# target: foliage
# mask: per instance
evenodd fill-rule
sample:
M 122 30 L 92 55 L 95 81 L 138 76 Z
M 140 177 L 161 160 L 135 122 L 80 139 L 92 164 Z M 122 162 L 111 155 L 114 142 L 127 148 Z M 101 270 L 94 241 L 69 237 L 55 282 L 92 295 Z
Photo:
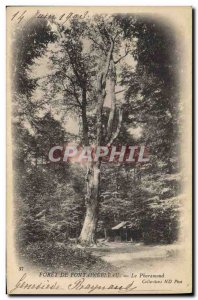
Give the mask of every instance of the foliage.
M 22 29 L 18 28 L 14 37 L 15 46 L 13 71 L 13 80 L 15 84 L 15 90 L 13 94 L 13 123 L 14 141 L 15 191 L 17 215 L 17 238 L 19 247 L 26 247 L 25 256 L 31 255 L 33 261 L 43 262 L 46 256 L 36 258 L 42 247 L 50 249 L 46 253 L 50 262 L 57 266 L 62 259 L 66 265 L 82 263 L 72 247 L 68 257 L 64 255 L 64 246 L 59 247 L 56 243 L 68 243 L 69 238 L 78 238 L 84 220 L 86 187 L 84 166 L 73 164 L 53 164 L 48 162 L 48 152 L 51 146 L 58 144 L 62 145 L 71 140 L 86 142 L 88 137 L 90 143 L 95 141 L 97 112 L 95 108 L 98 100 L 96 83 L 101 64 L 105 61 L 109 47 L 109 39 L 105 28 L 113 34 L 122 29 L 122 34 L 115 44 L 115 60 L 122 62 L 116 66 L 120 85 L 125 90 L 117 104 L 112 127 L 116 129 L 118 117 L 118 108 L 122 102 L 123 112 L 123 120 L 120 133 L 115 139 L 115 143 L 134 145 L 144 143 L 149 148 L 150 162 L 144 165 L 115 165 L 102 164 L 101 171 L 100 210 L 98 225 L 98 235 L 104 236 L 103 231 L 125 220 L 133 222 L 134 226 L 142 231 L 142 238 L 145 243 L 171 243 L 176 240 L 179 228 L 178 221 L 180 209 L 180 184 L 178 143 L 179 139 L 179 99 L 177 73 L 179 53 L 175 44 L 174 33 L 164 25 L 152 20 L 130 16 L 122 17 L 118 15 L 111 18 L 96 15 L 93 19 L 81 20 L 75 17 L 68 28 L 54 24 L 57 32 L 45 20 L 40 20 Z M 32 69 L 38 62 L 44 60 L 45 54 L 48 59 L 50 72 L 41 79 L 31 77 Z M 64 117 L 72 117 L 79 122 L 79 134 L 72 134 L 64 123 Z M 102 122 L 104 135 L 107 126 L 110 109 L 107 104 L 103 111 Z M 126 47 L 131 61 L 134 60 L 133 67 L 125 61 L 121 61 L 121 50 Z M 138 129 L 142 134 L 138 137 L 130 133 L 130 129 Z M 37 101 L 35 95 L 38 90 L 43 92 L 43 98 Z M 57 248 L 57 254 L 53 259 L 52 252 L 51 246 Z M 93 258 L 88 256 L 84 258 L 94 264 Z M 84 107 L 87 119 L 83 121 Z M 82 98 L 85 91 L 87 98 Z M 57 110 L 61 116 L 57 117 Z
M 84 249 L 79 249 L 71 244 L 55 243 L 49 242 L 45 242 L 41 243 L 37 242 L 22 248 L 20 252 L 23 259 L 28 265 L 32 265 L 37 266 L 42 270 L 46 271 L 65 272 L 75 271 L 88 273 L 93 272 L 116 272 L 116 268 L 110 265 L 99 258 L 95 257 L 91 253 Z

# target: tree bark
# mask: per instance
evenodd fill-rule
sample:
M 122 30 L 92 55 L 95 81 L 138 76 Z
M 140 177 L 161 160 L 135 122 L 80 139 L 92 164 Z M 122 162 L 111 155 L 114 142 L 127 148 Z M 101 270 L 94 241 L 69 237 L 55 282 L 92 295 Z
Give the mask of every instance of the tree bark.
M 96 243 L 96 230 L 98 218 L 99 197 L 100 177 L 100 171 L 101 161 L 96 162 L 92 162 L 88 167 L 86 178 L 87 183 L 86 206 L 86 213 L 82 230 L 80 236 L 78 240 L 81 245 L 85 246 L 89 246 Z M 106 87 L 107 77 L 110 69 L 112 69 L 112 74 L 109 75 L 114 78 L 112 78 L 112 89 L 111 87 L 112 103 L 111 114 L 109 118 L 109 125 L 108 123 L 109 135 L 112 130 L 112 124 L 115 112 L 115 93 L 116 73 L 112 55 L 114 47 L 114 41 L 110 37 L 110 46 L 105 64 L 98 76 L 97 81 L 97 94 L 98 98 L 97 107 L 96 130 L 96 146 L 101 146 L 103 138 L 102 117 L 103 111 L 103 107 L 106 94 Z M 88 132 L 88 128 L 86 118 L 83 118 L 84 140 L 84 144 L 86 141 L 86 133 Z M 86 107 L 86 94 L 84 93 L 82 98 L 82 108 Z M 118 129 L 115 134 L 111 140 L 117 136 L 120 126 L 118 123 Z M 84 116 L 86 116 L 86 111 L 84 111 Z M 83 110 L 82 112 L 82 117 L 83 117 Z M 104 142 L 107 137 L 105 137 Z
M 86 246 L 91 245 L 96 243 L 96 234 L 95 236 L 98 217 L 99 194 L 100 174 L 100 162 L 94 162 L 96 163 L 92 163 L 88 168 L 88 171 L 86 176 L 87 186 L 87 193 L 85 201 L 86 205 L 86 213 L 82 230 L 79 239 L 80 244 L 84 246 Z
M 116 82 L 116 72 L 115 65 L 113 61 L 114 60 L 111 60 L 111 64 L 110 81 L 110 91 L 111 103 L 111 107 L 108 120 L 107 129 L 107 141 L 109 141 L 111 137 L 112 133 L 114 117 L 115 116 L 116 102 L 115 90 Z
M 89 141 L 88 132 L 89 131 L 87 117 L 86 107 L 87 107 L 86 90 L 86 88 L 83 88 L 82 93 L 82 109 L 81 107 L 82 114 L 82 118 L 83 134 L 83 143 L 86 147 L 87 146 L 89 145 Z

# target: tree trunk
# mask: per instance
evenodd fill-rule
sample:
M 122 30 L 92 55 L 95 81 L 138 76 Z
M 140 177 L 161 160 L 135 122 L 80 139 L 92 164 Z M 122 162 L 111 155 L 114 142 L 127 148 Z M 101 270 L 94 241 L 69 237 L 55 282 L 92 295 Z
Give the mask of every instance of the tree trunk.
M 101 163 L 99 160 L 98 162 L 94 162 L 89 165 L 87 174 L 86 179 L 87 183 L 86 206 L 86 213 L 84 222 L 82 230 L 79 239 L 79 243 L 84 246 L 94 244 L 96 243 L 96 230 L 98 218 L 99 196 L 100 174 L 100 167 Z M 102 139 L 103 135 L 102 124 L 102 119 L 103 107 L 106 94 L 106 83 L 110 65 L 112 58 L 112 56 L 114 45 L 112 38 L 110 38 L 111 43 L 105 64 L 99 75 L 97 79 L 97 94 L 98 98 L 97 107 L 97 115 L 96 113 L 97 118 L 96 123 L 96 146 L 101 146 Z M 83 95 L 82 104 L 82 108 L 86 106 L 86 94 L 84 91 Z M 86 129 L 86 121 L 84 117 L 83 119 L 84 128 L 85 136 L 88 131 L 88 125 Z M 84 115 L 86 117 L 86 111 Z
M 98 204 L 100 177 L 100 162 L 96 162 L 98 163 L 93 163 L 88 167 L 88 171 L 86 177 L 87 184 L 86 205 L 86 213 L 84 222 L 82 230 L 79 238 L 79 242 L 81 245 L 86 246 L 96 244 L 96 229 L 98 218 Z

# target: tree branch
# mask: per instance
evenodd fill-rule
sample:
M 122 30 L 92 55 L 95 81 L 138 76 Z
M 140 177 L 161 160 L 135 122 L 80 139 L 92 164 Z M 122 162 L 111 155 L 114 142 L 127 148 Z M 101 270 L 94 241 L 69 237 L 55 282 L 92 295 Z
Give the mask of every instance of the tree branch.
M 122 109 L 120 106 L 119 111 L 118 123 L 117 128 L 115 132 L 112 137 L 108 143 L 108 146 L 110 146 L 118 136 L 119 135 L 122 123 L 123 115 Z
M 115 92 L 115 94 L 118 94 L 125 91 L 127 89 L 125 89 Z
M 118 59 L 118 60 L 113 63 L 117 64 L 118 63 L 124 58 L 132 51 L 129 46 L 130 45 L 125 45 L 125 54 Z
M 111 68 L 110 85 L 111 103 L 111 109 L 109 115 L 107 127 L 107 139 L 110 139 L 112 132 L 113 121 L 114 119 L 116 104 L 115 90 L 116 80 L 116 73 L 115 66 L 113 60 L 111 60 Z
M 78 97 L 75 91 L 73 92 L 64 86 L 64 85 L 63 83 L 64 91 L 73 96 L 74 96 L 77 102 L 77 104 L 81 109 L 82 107 L 82 103 L 80 102 Z
M 131 51 L 129 50 L 127 51 L 126 51 L 125 55 L 121 56 L 117 61 L 114 61 L 115 64 L 119 63 L 122 59 L 126 57 Z
M 103 80 L 107 81 L 106 80 L 108 73 L 110 65 L 110 64 L 112 57 L 113 50 L 114 46 L 114 43 L 112 39 L 111 41 L 111 45 L 108 53 L 107 58 L 106 66 L 104 70 L 104 75 Z
M 114 42 L 116 39 L 119 35 L 119 34 L 123 32 L 123 30 L 118 30 L 116 34 L 115 33 Z
M 101 142 L 102 134 L 102 116 L 104 101 L 106 94 L 106 84 L 107 76 L 109 71 L 110 63 L 111 62 L 114 45 L 113 41 L 111 41 L 110 49 L 109 49 L 107 57 L 106 63 L 103 69 L 99 75 L 97 80 L 98 88 L 98 95 L 97 114 L 97 121 L 96 125 L 97 131 L 97 136 L 96 141 L 98 146 Z
M 105 52 L 106 55 L 107 52 L 103 46 L 96 41 L 93 37 L 89 36 L 89 37 L 101 50 Z
M 85 87 L 82 91 L 82 108 L 81 106 L 82 113 L 82 117 L 83 133 L 83 141 L 85 146 L 88 146 L 89 144 L 89 138 L 88 134 L 89 130 L 87 118 L 87 92 Z

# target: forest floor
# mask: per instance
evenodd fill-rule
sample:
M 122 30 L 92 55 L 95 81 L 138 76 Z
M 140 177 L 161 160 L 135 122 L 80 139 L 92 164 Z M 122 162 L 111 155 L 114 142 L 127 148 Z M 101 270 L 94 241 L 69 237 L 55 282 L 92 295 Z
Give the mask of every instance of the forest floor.
M 163 261 L 163 267 L 165 264 L 167 268 L 171 266 L 174 261 L 178 260 L 179 254 L 182 250 L 180 246 L 176 244 L 168 245 L 145 245 L 141 243 L 129 243 L 109 242 L 95 248 L 89 249 L 93 255 L 99 257 L 104 261 L 119 269 L 121 273 L 130 273 L 134 271 L 136 272 L 147 269 L 148 271 L 154 269 L 160 269 Z
M 167 245 L 144 245 L 142 243 L 99 242 L 96 247 L 91 247 L 83 248 L 71 243 L 66 244 L 62 243 L 43 242 L 39 241 L 26 246 L 19 249 L 20 255 L 23 263 L 25 263 L 28 269 L 28 266 L 38 268 L 41 270 L 49 271 L 66 271 L 64 270 L 75 272 L 110 272 L 124 274 L 130 274 L 134 272 L 142 272 L 156 270 L 160 271 L 162 266 L 165 273 L 164 267 L 170 268 L 177 260 L 179 263 L 179 253 L 183 250 L 177 244 Z

